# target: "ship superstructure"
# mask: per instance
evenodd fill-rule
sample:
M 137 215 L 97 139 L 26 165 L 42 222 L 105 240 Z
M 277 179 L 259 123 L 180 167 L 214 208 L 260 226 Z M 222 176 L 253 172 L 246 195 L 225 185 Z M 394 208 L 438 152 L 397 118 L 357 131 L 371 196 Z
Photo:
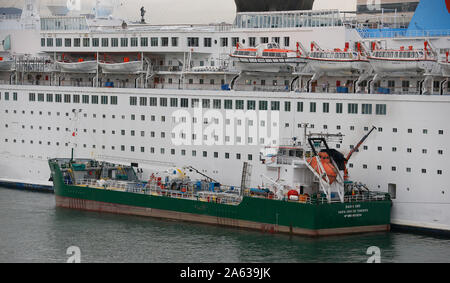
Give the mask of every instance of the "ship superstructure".
M 377 126 L 376 130 L 348 163 L 348 169 L 354 179 L 365 180 L 370 187 L 390 193 L 393 201 L 392 224 L 450 231 L 449 194 L 447 183 L 448 143 L 449 125 L 445 122 L 450 105 L 448 73 L 449 30 L 447 13 L 439 28 L 419 29 L 415 26 L 401 27 L 388 20 L 382 29 L 367 26 L 356 18 L 335 10 L 314 11 L 282 11 L 238 12 L 234 24 L 160 26 L 113 19 L 68 16 L 34 17 L 25 26 L 18 16 L 4 16 L 0 25 L 0 58 L 0 113 L 2 121 L 0 177 L 3 181 L 50 185 L 47 159 L 69 156 L 73 147 L 77 156 L 120 163 L 137 162 L 146 175 L 154 168 L 191 165 L 227 185 L 237 185 L 241 179 L 243 161 L 252 164 L 252 185 L 259 185 L 268 166 L 262 162 L 261 145 L 276 147 L 295 137 L 305 144 L 308 133 L 340 132 L 344 138 L 330 146 L 349 153 L 359 138 Z M 416 16 L 433 8 L 445 8 L 445 0 L 420 1 Z M 266 177 L 276 181 L 280 173 L 275 166 Z M 259 68 L 258 60 L 264 61 L 264 68 Z

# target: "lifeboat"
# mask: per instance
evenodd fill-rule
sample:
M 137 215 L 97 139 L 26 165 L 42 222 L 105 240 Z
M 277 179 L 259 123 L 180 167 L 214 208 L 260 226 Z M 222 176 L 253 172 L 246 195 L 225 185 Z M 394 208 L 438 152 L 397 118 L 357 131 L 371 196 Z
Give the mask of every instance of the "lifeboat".
M 62 62 L 58 61 L 57 64 L 62 72 L 79 73 L 95 73 L 97 70 L 97 61 L 85 61 L 82 59 L 80 59 L 76 62 Z
M 237 48 L 230 56 L 236 63 L 237 68 L 243 71 L 274 72 L 292 72 L 294 67 L 307 64 L 301 59 L 299 50 L 281 49 L 277 43 L 270 43 L 266 44 L 261 44 L 254 48 L 241 49 L 238 44 Z
M 369 60 L 376 73 L 400 73 L 403 75 L 406 73 L 411 73 L 418 74 L 431 71 L 437 62 L 437 60 L 433 52 L 428 48 L 428 44 L 425 43 L 425 49 L 415 49 L 411 46 L 407 49 L 403 47 L 397 50 L 375 49 L 368 57 Z
M 362 73 L 370 69 L 370 63 L 362 49 L 360 44 L 358 44 L 358 51 L 351 51 L 347 43 L 344 50 L 338 48 L 331 50 L 322 50 L 313 42 L 311 46 L 311 51 L 306 59 L 313 71 L 317 73 L 340 74 L 346 73 L 344 74 Z
M 337 170 L 331 161 L 329 156 L 328 153 L 324 152 L 320 152 L 319 155 L 320 160 L 322 165 L 325 172 L 323 172 L 322 168 L 319 165 L 316 158 L 315 157 L 307 159 L 308 164 L 321 176 L 325 173 L 328 178 L 329 184 L 333 184 L 336 180 L 337 176 Z M 323 180 L 327 181 L 324 175 Z
M 0 71 L 9 71 L 13 69 L 14 64 L 14 60 L 11 58 L 0 57 Z
M 123 61 L 123 62 L 118 63 L 110 62 L 102 61 L 104 62 L 99 62 L 99 65 L 102 69 L 103 73 L 130 74 L 134 74 L 139 73 L 143 71 L 143 62 L 141 61 L 130 61 L 129 58 L 125 57 Z

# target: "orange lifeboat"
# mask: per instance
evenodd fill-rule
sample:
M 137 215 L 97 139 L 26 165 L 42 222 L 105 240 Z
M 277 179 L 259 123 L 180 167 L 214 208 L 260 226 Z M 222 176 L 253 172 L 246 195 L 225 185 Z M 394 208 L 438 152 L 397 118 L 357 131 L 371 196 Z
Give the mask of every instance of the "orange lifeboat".
M 332 163 L 329 156 L 326 152 L 320 152 L 319 155 L 321 162 L 326 174 L 327 174 L 329 181 L 330 184 L 334 183 L 337 177 L 337 172 L 336 174 L 337 169 L 335 167 Z M 309 166 L 313 167 L 318 174 L 322 175 L 322 170 L 317 162 L 317 158 L 310 158 L 306 161 L 311 165 Z

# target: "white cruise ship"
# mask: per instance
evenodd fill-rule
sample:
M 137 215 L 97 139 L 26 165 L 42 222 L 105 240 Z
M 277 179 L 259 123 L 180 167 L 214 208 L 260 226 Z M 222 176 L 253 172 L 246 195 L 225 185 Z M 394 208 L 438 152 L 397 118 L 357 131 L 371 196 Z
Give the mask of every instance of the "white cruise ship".
M 60 15 L 62 9 L 53 8 L 55 15 L 41 18 L 36 0 L 26 0 L 21 14 L 0 16 L 0 181 L 6 183 L 51 186 L 48 159 L 69 157 L 74 149 L 76 156 L 123 163 L 137 163 L 145 178 L 155 169 L 190 166 L 224 184 L 241 185 L 243 162 L 251 164 L 251 186 L 258 186 L 265 182 L 283 183 L 281 176 L 288 174 L 266 159 L 272 149 L 282 145 L 287 157 L 297 154 L 288 145 L 305 142 L 308 133 L 344 135 L 331 146 L 349 153 L 364 136 L 377 127 L 348 162 L 349 174 L 372 188 L 390 193 L 393 200 L 392 225 L 450 233 L 450 170 L 445 167 L 450 161 L 450 124 L 447 120 L 450 110 L 450 65 L 448 56 L 450 48 L 450 3 L 444 0 L 424 0 L 419 3 L 410 25 L 393 15 L 365 16 L 363 21 L 356 15 L 333 10 L 295 10 L 279 11 L 272 6 L 269 11 L 239 7 L 233 24 L 190 25 L 153 25 L 146 23 L 144 12 L 140 23 L 114 19 L 98 6 L 96 16 L 70 14 Z M 304 1 L 302 9 L 311 9 L 313 1 Z

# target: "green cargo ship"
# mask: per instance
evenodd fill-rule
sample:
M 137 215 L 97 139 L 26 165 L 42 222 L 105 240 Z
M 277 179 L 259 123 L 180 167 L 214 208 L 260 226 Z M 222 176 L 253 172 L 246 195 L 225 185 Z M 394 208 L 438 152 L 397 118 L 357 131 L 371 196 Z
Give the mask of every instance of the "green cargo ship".
M 381 231 L 388 231 L 390 227 L 390 219 L 391 201 L 388 195 L 370 192 L 361 192 L 343 197 L 345 202 L 335 201 L 330 202 L 325 198 L 303 195 L 279 199 L 268 190 L 252 189 L 240 192 L 235 188 L 224 188 L 216 183 L 203 181 L 166 184 L 159 178 L 154 178 L 154 181 L 139 182 L 133 167 L 122 166 L 90 160 L 51 159 L 49 163 L 51 169 L 57 206 L 74 209 L 154 217 L 252 229 L 276 233 L 283 233 L 316 236 Z

